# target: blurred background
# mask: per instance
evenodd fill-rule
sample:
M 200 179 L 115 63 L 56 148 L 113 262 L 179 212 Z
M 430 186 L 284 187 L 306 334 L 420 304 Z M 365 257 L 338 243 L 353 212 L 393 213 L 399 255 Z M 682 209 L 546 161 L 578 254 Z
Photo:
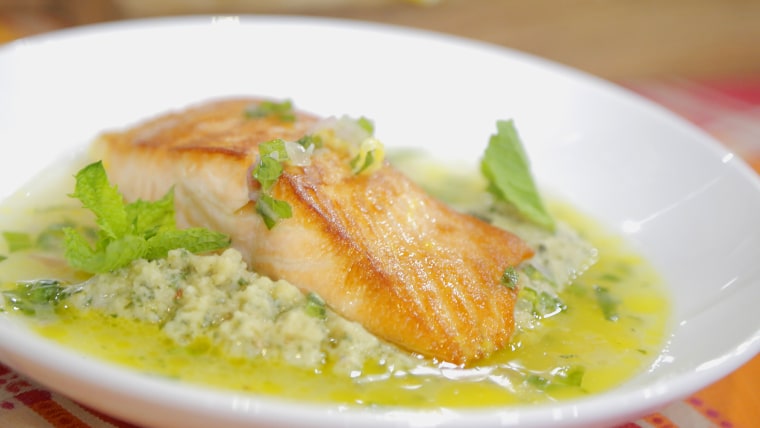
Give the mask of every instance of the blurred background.
M 0 0 L 0 41 L 63 27 L 124 19 L 183 14 L 222 14 L 267 13 L 338 17 L 405 25 L 465 36 L 510 47 L 555 60 L 609 79 L 624 79 L 672 76 L 699 78 L 731 77 L 760 74 L 760 0 Z
M 471 38 L 523 51 L 559 62 L 625 86 L 670 108 L 728 144 L 760 171 L 760 0 L 0 0 L 0 43 L 61 28 L 120 20 L 194 14 L 232 15 L 243 14 L 283 14 L 353 19 L 414 27 Z

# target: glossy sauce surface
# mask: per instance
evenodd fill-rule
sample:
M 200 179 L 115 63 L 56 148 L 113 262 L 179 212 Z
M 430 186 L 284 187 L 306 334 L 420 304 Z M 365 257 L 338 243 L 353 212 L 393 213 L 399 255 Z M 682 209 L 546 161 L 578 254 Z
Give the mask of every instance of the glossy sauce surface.
M 540 327 L 515 335 L 510 347 L 470 367 L 457 367 L 421 360 L 419 366 L 410 370 L 397 370 L 381 361 L 369 364 L 360 372 L 347 376 L 339 376 L 326 370 L 311 370 L 294 367 L 275 360 L 230 358 L 201 341 L 185 347 L 174 344 L 153 324 L 112 317 L 93 311 L 82 311 L 60 305 L 55 312 L 32 320 L 33 328 L 42 335 L 88 354 L 147 373 L 211 387 L 247 391 L 296 400 L 363 405 L 429 407 L 472 407 L 560 400 L 600 392 L 618 385 L 646 368 L 659 351 L 668 327 L 669 303 L 665 286 L 648 263 L 629 249 L 623 241 L 602 231 L 595 223 L 566 206 L 553 205 L 554 215 L 571 225 L 599 250 L 598 261 L 560 294 L 568 309 L 541 321 Z M 2 212 L 4 226 L 14 219 L 18 229 L 38 234 L 46 225 L 63 220 L 88 221 L 69 201 L 64 209 L 57 203 L 69 192 L 71 182 L 42 176 L 43 184 L 37 182 L 6 204 Z M 67 270 L 53 254 L 17 252 L 0 264 L 0 279 L 3 288 L 10 288 L 15 280 L 48 277 L 78 280 L 77 275 Z M 615 319 L 604 312 L 601 300 L 614 303 Z

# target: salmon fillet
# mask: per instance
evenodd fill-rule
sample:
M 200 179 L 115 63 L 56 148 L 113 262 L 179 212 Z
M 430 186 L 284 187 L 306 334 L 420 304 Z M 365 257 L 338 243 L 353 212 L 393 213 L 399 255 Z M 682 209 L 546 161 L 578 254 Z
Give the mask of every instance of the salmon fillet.
M 109 177 L 129 200 L 158 198 L 174 186 L 178 227 L 201 226 L 229 234 L 251 268 L 274 279 L 285 279 L 307 292 L 316 292 L 336 312 L 363 325 L 368 331 L 407 350 L 455 364 L 467 364 L 507 345 L 514 328 L 513 312 L 517 289 L 505 286 L 500 279 L 507 268 L 515 266 L 533 254 L 531 249 L 515 235 L 456 211 L 428 195 L 386 162 L 370 174 L 353 174 L 348 151 L 330 147 L 316 149 L 306 166 L 287 165 L 271 190 L 271 195 L 292 205 L 292 218 L 280 220 L 271 230 L 255 210 L 258 182 L 251 179 L 252 166 L 257 162 L 259 144 L 277 138 L 294 141 L 309 133 L 321 118 L 298 111 L 294 121 L 285 121 L 275 116 L 247 118 L 244 111 L 262 100 L 246 98 L 214 101 L 164 115 L 121 132 L 104 133 L 94 144 L 94 154 L 104 161 Z

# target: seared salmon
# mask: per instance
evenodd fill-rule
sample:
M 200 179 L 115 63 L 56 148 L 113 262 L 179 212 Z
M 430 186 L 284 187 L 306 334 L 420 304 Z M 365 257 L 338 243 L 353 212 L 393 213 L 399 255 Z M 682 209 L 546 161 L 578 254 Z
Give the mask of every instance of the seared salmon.
M 109 177 L 129 200 L 158 198 L 174 186 L 178 226 L 202 226 L 228 234 L 251 268 L 274 279 L 285 279 L 306 292 L 316 292 L 334 311 L 358 323 L 377 336 L 410 351 L 454 364 L 467 364 L 507 345 L 514 328 L 513 311 L 517 290 L 501 281 L 505 271 L 532 256 L 532 250 L 515 235 L 452 209 L 426 193 L 385 161 L 371 172 L 358 174 L 351 166 L 351 152 L 330 145 L 315 150 L 303 165 L 284 164 L 284 170 L 271 189 L 271 196 L 291 205 L 292 217 L 280 220 L 271 230 L 256 211 L 257 198 L 262 194 L 258 181 L 250 179 L 262 143 L 275 139 L 294 141 L 310 134 L 321 118 L 299 111 L 287 120 L 276 115 L 250 118 L 245 112 L 263 100 L 251 98 L 211 101 L 164 115 L 123 131 L 101 134 L 94 146 L 94 154 L 104 161 Z

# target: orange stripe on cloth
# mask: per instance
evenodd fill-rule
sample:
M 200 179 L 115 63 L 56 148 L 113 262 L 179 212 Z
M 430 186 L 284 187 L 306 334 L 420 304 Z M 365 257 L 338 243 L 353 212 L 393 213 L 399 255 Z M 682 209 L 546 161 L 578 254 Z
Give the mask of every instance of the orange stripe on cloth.
M 750 428 L 758 426 L 760 419 L 760 371 L 760 354 L 730 375 L 707 388 L 697 393 L 688 401 L 690 405 L 721 428 Z
M 14 398 L 25 405 L 28 408 L 34 411 L 52 425 L 56 427 L 75 428 L 88 428 L 90 427 L 68 411 L 52 398 L 52 394 L 48 391 L 37 389 L 33 389 L 17 394 Z

